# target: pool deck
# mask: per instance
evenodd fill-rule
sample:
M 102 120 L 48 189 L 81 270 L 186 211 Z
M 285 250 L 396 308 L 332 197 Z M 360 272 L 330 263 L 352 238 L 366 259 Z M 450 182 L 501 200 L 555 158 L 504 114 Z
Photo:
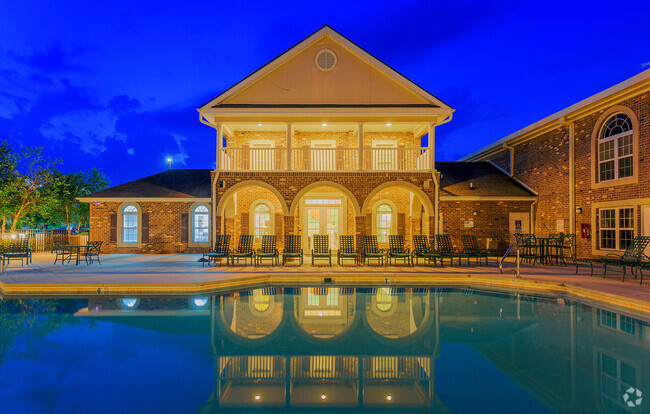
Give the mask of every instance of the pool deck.
M 650 282 L 640 286 L 638 281 L 629 276 L 621 283 L 622 274 L 618 268 L 609 268 L 607 278 L 603 279 L 601 266 L 594 266 L 594 277 L 589 277 L 589 268 L 583 266 L 577 276 L 573 265 L 521 265 L 521 279 L 513 276 L 514 262 L 504 264 L 505 274 L 500 273 L 493 258 L 488 266 L 449 266 L 445 260 L 445 267 L 370 266 L 336 265 L 334 257 L 332 267 L 325 265 L 311 266 L 311 258 L 305 257 L 304 265 L 291 264 L 286 266 L 203 266 L 197 260 L 202 256 L 197 254 L 145 255 L 102 255 L 100 264 L 87 265 L 70 263 L 53 265 L 54 254 L 34 254 L 32 264 L 21 267 L 20 262 L 11 262 L 0 276 L 0 293 L 7 295 L 60 295 L 137 294 L 192 294 L 268 284 L 301 285 L 331 282 L 337 285 L 355 284 L 372 285 L 401 283 L 417 286 L 455 286 L 503 289 L 516 289 L 523 292 L 543 292 L 575 296 L 585 300 L 650 313 Z

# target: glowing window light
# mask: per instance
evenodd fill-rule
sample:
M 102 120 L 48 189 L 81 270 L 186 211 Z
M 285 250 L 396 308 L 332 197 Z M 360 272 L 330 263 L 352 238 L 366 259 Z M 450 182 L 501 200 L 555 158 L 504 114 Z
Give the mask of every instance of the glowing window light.
M 119 299 L 119 303 L 123 309 L 135 309 L 139 303 L 139 299 L 137 298 L 123 298 Z
M 194 297 L 196 298 L 191 298 L 190 303 L 192 307 L 197 308 L 201 308 L 206 306 L 209 302 L 209 298 L 207 297 Z

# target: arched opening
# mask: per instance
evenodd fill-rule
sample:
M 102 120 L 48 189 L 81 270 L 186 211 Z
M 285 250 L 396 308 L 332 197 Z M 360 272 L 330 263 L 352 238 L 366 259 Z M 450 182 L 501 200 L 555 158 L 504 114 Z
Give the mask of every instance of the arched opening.
M 433 208 L 432 203 L 422 190 L 408 183 L 390 182 L 378 187 L 369 194 L 362 207 L 362 212 L 365 216 L 366 234 L 376 236 L 381 248 L 388 248 L 389 235 L 403 235 L 406 248 L 413 248 L 412 241 L 414 235 L 430 234 L 433 229 L 429 229 L 429 218 Z
M 430 298 L 429 294 L 417 295 L 399 288 L 382 287 L 376 289 L 366 303 L 366 316 L 368 324 L 372 330 L 384 338 L 399 339 L 408 337 L 419 331 L 427 323 L 429 316 Z
M 231 235 L 231 248 L 236 248 L 240 235 L 254 235 L 254 248 L 260 248 L 263 235 L 277 235 L 277 247 L 282 249 L 284 241 L 284 219 L 287 208 L 286 203 L 277 189 L 265 183 L 254 181 L 249 181 L 234 186 L 221 197 L 217 209 L 218 217 L 223 220 L 222 233 Z
M 327 234 L 331 250 L 338 250 L 339 240 L 340 235 L 354 235 L 356 230 L 355 223 L 355 216 L 359 210 L 357 200 L 348 189 L 335 183 L 325 182 L 318 182 L 306 187 L 298 193 L 291 205 L 291 210 L 294 214 L 294 232 L 302 236 L 303 249 L 308 255 L 312 248 L 314 235 Z
M 354 321 L 356 299 L 351 289 L 341 288 L 310 287 L 301 289 L 301 294 L 294 299 L 294 314 L 297 324 L 309 337 L 320 340 L 331 340 L 339 337 L 349 330 Z

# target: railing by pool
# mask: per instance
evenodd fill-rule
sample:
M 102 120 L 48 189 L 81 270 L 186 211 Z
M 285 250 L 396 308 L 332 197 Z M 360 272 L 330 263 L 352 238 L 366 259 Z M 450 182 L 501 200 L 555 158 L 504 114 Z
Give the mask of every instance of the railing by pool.
M 225 171 L 343 171 L 430 171 L 432 166 L 429 148 L 364 148 L 362 152 L 357 148 L 293 148 L 288 158 L 288 148 L 223 148 L 220 153 L 219 164 L 219 169 Z

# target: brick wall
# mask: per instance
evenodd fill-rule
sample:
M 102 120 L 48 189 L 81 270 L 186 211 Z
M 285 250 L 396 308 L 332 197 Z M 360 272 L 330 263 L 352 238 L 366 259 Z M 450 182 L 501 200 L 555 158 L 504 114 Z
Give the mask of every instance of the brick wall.
M 141 248 L 133 247 L 118 247 L 117 243 L 110 243 L 110 214 L 120 214 L 118 210 L 121 202 L 104 202 L 97 204 L 93 202 L 90 206 L 90 241 L 103 241 L 102 253 L 201 253 L 206 251 L 208 247 L 190 246 L 186 243 L 181 242 L 181 214 L 191 214 L 190 210 L 193 202 L 137 202 L 141 213 L 149 213 L 149 243 L 142 243 Z M 118 241 L 119 239 L 119 227 L 118 230 Z

